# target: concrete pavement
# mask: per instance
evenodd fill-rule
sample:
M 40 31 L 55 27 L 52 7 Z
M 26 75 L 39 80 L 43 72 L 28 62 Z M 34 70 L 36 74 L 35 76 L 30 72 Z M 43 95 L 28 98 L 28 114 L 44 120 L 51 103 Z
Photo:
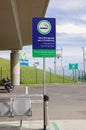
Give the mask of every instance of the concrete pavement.
M 86 130 L 86 120 L 51 120 L 49 125 L 48 130 Z M 23 125 L 22 130 L 42 130 L 43 128 L 43 121 L 41 120 L 38 120 L 34 121 L 23 121 Z M 0 122 L 0 130 L 19 130 L 19 121 L 12 121 L 10 122 Z
M 63 84 L 65 85 L 55 85 L 47 87 L 47 94 L 48 94 L 50 98 L 49 103 L 49 117 L 50 121 L 49 128 L 48 130 L 86 130 L 86 84 L 74 85 L 69 85 Z M 29 88 L 29 94 L 34 95 L 36 94 L 35 99 L 32 95 L 32 101 L 34 101 L 36 100 L 37 102 L 33 102 L 32 105 L 32 109 L 33 111 L 31 119 L 28 119 L 28 123 L 27 121 L 23 121 L 23 130 L 38 130 L 43 129 L 43 107 L 42 102 L 38 102 L 39 101 L 41 101 L 42 87 L 31 87 L 33 88 Z M 13 122 L 15 121 L 10 122 L 11 121 L 7 122 L 0 122 L 0 130 L 19 130 L 19 121 L 17 122 L 18 121 Z M 9 94 L 10 93 L 4 93 L 4 91 L 1 91 L 0 96 L 2 97 L 6 95 L 6 96 L 10 96 L 17 95 L 25 94 L 25 88 L 23 87 L 15 87 L 14 91 L 13 92 Z M 37 94 L 41 96 L 39 98 L 37 95 Z

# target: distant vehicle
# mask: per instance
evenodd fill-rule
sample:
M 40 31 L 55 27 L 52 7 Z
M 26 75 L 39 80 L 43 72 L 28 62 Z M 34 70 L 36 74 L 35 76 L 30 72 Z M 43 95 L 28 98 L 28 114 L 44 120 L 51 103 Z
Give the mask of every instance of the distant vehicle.
M 2 80 L 2 84 L 9 93 L 14 89 L 14 86 L 11 85 L 11 80 L 8 78 L 3 78 Z

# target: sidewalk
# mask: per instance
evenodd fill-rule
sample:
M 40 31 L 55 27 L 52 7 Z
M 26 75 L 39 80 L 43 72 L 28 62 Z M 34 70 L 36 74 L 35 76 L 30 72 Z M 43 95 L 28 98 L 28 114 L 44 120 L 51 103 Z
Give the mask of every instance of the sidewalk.
M 58 128 L 57 130 L 86 130 L 86 120 L 58 120 L 53 122 L 57 123 L 56 124 Z
M 49 122 L 51 123 L 50 124 L 48 130 L 86 130 L 86 120 L 53 120 Z M 22 130 L 42 130 L 43 128 L 43 121 L 37 120 L 39 121 L 23 121 L 23 123 Z M 11 122 L 0 122 L 0 130 L 19 130 L 19 124 L 20 126 L 19 121 L 13 121 Z
M 37 120 L 39 121 L 23 121 L 22 130 L 42 130 L 43 128 L 43 121 Z M 8 121 L 10 122 L 6 121 L 4 122 L 0 122 L 0 130 L 19 130 L 20 126 L 20 122 L 18 121 Z M 56 123 L 54 121 L 50 121 L 50 123 L 48 127 L 49 130 L 59 130 L 57 127 Z

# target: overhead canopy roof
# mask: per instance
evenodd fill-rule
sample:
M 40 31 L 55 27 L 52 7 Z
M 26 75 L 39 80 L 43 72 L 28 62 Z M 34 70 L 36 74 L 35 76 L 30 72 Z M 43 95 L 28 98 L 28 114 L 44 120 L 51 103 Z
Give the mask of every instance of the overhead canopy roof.
M 32 18 L 35 17 L 44 17 L 45 15 L 49 0 L 0 0 L 0 50 L 18 50 L 22 49 L 23 46 L 32 44 Z

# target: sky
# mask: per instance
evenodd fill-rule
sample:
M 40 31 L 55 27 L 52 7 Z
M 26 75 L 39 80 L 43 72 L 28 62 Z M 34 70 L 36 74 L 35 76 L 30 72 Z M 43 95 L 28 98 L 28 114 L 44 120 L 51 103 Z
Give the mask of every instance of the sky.
M 56 35 L 57 49 L 60 48 L 64 49 L 63 50 L 63 66 L 68 66 L 69 63 L 78 63 L 81 70 L 83 59 L 83 54 L 82 47 L 86 47 L 86 0 L 50 0 L 50 1 L 46 15 L 46 16 L 51 17 L 55 17 L 56 19 Z
M 57 53 L 61 53 L 60 49 L 61 50 L 62 48 L 62 65 L 64 68 L 68 66 L 69 63 L 78 63 L 80 67 L 80 69 L 84 69 L 82 68 L 83 56 L 82 47 L 86 47 L 86 0 L 50 0 L 49 5 L 47 9 L 45 17 L 56 18 L 56 43 Z M 38 67 L 41 67 L 42 65 L 42 59 L 32 58 L 32 46 L 25 46 L 27 47 L 23 47 L 22 52 L 28 53 L 27 54 L 29 59 L 29 63 L 31 67 L 34 63 L 34 62 L 39 61 L 40 63 Z M 50 66 L 54 71 L 54 58 L 52 59 L 53 58 L 47 59 L 46 57 L 46 66 L 47 70 Z M 9 53 L 7 52 L 2 52 L 1 50 L 0 55 L 0 57 L 4 57 L 8 58 L 10 56 L 5 53 Z M 57 69 L 59 69 L 61 66 L 61 60 L 60 58 L 58 59 L 57 57 L 56 61 L 57 65 Z
M 57 42 L 57 48 L 60 47 L 64 47 L 71 48 L 71 50 L 75 48 L 77 49 L 76 51 L 78 51 L 78 49 L 79 48 L 86 45 L 86 1 L 84 0 L 68 0 L 70 1 L 66 0 L 50 0 L 50 3 L 48 8 L 47 13 L 46 15 L 51 17 L 52 16 L 56 18 L 56 26 Z M 75 53 L 78 55 L 80 54 Z M 71 55 L 69 52 L 68 53 Z

